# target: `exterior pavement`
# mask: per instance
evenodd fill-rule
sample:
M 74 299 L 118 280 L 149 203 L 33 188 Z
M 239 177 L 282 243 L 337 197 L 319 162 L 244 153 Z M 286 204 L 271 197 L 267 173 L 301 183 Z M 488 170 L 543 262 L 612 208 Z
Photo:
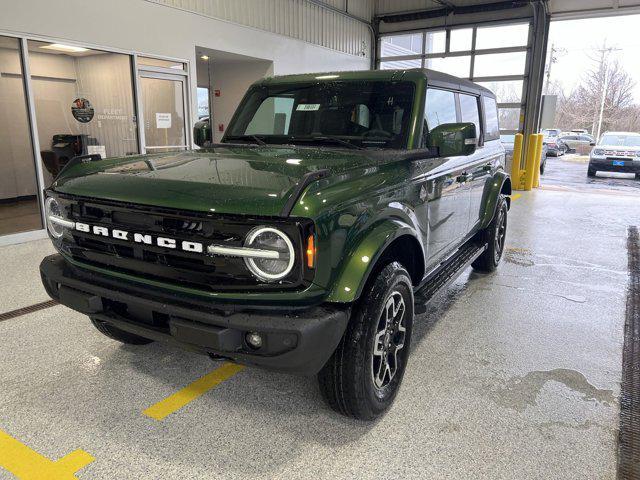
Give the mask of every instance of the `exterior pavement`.
M 366 424 L 341 417 L 323 406 L 315 380 L 247 368 L 159 422 L 140 412 L 216 368 L 221 363 L 157 343 L 139 347 L 119 345 L 98 333 L 84 316 L 59 306 L 0 322 L 0 429 L 53 461 L 80 447 L 96 458 L 76 474 L 79 479 L 190 478 L 241 479 L 245 478 L 392 479 L 406 478 L 575 479 L 615 479 L 621 359 L 627 275 L 626 230 L 640 219 L 640 201 L 626 192 L 601 193 L 577 186 L 571 191 L 541 190 L 526 192 L 512 204 L 505 260 L 496 273 L 482 276 L 470 270 L 432 302 L 426 314 L 416 320 L 411 357 L 400 393 L 391 411 L 376 423 Z M 52 250 L 47 240 L 0 249 L 0 254 L 8 265 L 0 281 L 0 312 L 47 300 L 36 269 L 41 258 Z M 12 478 L 0 468 L 0 478 Z

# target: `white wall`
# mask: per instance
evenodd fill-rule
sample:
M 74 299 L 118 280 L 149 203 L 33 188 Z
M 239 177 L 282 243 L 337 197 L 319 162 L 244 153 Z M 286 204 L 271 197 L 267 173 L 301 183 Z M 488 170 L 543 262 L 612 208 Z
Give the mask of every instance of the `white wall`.
M 318 46 L 299 40 L 190 13 L 141 0 L 112 0 L 108 2 L 97 0 L 23 0 L 19 2 L 1 1 L 0 30 L 26 34 L 33 34 L 91 45 L 183 59 L 190 61 L 191 85 L 191 116 L 196 119 L 196 94 L 195 45 L 273 61 L 273 74 L 368 69 L 370 64 L 368 59 Z
M 272 69 L 272 62 L 219 62 L 213 61 L 211 66 L 212 80 L 212 89 L 220 89 L 220 97 L 213 97 L 213 141 L 220 141 L 224 133 L 218 131 L 218 124 L 222 123 L 226 129 L 237 106 L 248 88 L 253 82 L 270 74 Z

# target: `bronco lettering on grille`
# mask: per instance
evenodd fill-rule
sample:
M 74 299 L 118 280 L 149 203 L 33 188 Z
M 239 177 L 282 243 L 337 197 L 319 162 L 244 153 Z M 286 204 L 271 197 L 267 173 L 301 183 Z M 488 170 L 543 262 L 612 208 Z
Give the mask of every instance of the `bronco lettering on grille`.
M 145 234 L 134 232 L 133 233 L 119 229 L 112 229 L 102 226 L 97 226 L 79 222 L 75 222 L 75 229 L 78 231 L 95 235 L 113 238 L 119 240 L 129 241 L 140 244 L 149 245 L 155 245 L 162 248 L 175 249 L 193 253 L 203 253 L 204 249 L 203 244 L 199 242 L 186 241 L 160 236 L 155 237 L 149 234 Z

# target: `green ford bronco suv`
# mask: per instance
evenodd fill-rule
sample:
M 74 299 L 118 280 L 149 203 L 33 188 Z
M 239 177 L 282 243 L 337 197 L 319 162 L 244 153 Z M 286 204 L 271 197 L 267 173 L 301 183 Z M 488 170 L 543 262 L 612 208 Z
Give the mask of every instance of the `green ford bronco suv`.
M 73 158 L 46 192 L 47 229 L 59 254 L 46 257 L 40 266 L 43 283 L 52 299 L 88 315 L 99 332 L 124 343 L 143 344 L 158 340 L 244 364 L 302 374 L 317 374 L 323 396 L 333 409 L 356 418 L 371 419 L 386 411 L 395 398 L 407 364 L 414 315 L 425 311 L 425 303 L 470 264 L 479 271 L 494 271 L 503 254 L 511 182 L 505 170 L 494 94 L 476 84 L 441 73 L 421 69 L 401 71 L 367 71 L 267 78 L 252 85 L 238 108 L 221 143 L 209 144 L 198 150 L 107 159 L 94 155 Z

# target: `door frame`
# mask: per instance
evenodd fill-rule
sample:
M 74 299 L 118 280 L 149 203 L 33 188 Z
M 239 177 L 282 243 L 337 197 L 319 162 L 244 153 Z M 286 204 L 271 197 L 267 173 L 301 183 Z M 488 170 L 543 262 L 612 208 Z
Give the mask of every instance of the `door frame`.
M 186 150 L 192 148 L 192 134 L 190 126 L 189 89 L 187 71 L 172 70 L 160 67 L 152 67 L 144 65 L 140 65 L 136 55 L 134 55 L 133 64 L 136 72 L 135 79 L 135 99 L 138 110 L 138 130 L 139 146 L 141 154 L 146 154 L 148 149 L 153 151 L 162 148 L 180 148 Z M 180 145 L 163 147 L 148 147 L 146 141 L 145 128 L 144 107 L 141 82 L 142 78 L 156 79 L 180 82 L 182 88 L 183 110 L 183 117 L 185 137 L 184 145 Z

